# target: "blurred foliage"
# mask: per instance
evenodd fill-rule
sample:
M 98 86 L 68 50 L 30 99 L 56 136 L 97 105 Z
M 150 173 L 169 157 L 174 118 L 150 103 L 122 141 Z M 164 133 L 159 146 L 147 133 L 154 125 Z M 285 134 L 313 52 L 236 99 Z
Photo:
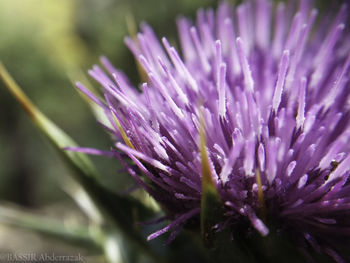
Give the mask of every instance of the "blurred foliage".
M 110 140 L 104 131 L 98 126 L 88 107 L 75 90 L 71 82 L 80 71 L 86 72 L 93 64 L 97 63 L 100 55 L 105 55 L 118 67 L 125 71 L 135 84 L 139 81 L 133 57 L 124 44 L 123 39 L 127 35 L 126 16 L 133 17 L 137 26 L 142 20 L 151 25 L 159 36 L 166 35 L 174 44 L 176 37 L 175 17 L 179 14 L 184 14 L 193 18 L 197 7 L 215 5 L 215 0 L 174 1 L 154 0 L 145 1 L 129 0 L 66 0 L 54 1 L 32 0 L 1 0 L 0 5 L 0 59 L 36 105 L 81 145 L 103 149 L 109 149 Z M 42 138 L 5 88 L 0 84 L 0 200 L 13 202 L 43 212 L 60 220 L 73 217 L 82 220 L 82 215 L 67 195 L 60 187 L 62 176 L 68 172 L 57 157 L 50 151 Z M 116 192 L 125 191 L 134 184 L 128 176 L 120 172 L 120 168 L 115 160 L 94 157 L 104 185 Z M 9 249 L 20 252 L 25 248 L 18 239 L 14 245 L 6 245 L 6 241 L 1 243 L 0 251 Z M 49 243 L 53 250 L 62 251 L 62 243 Z M 61 210 L 59 217 L 54 211 L 58 205 L 68 208 Z M 41 249 L 49 249 L 45 243 L 41 243 Z
M 178 14 L 185 14 L 193 17 L 198 6 L 214 5 L 214 1 L 170 1 L 152 0 L 148 1 L 108 0 L 99 1 L 89 0 L 67 0 L 53 1 L 31 0 L 6 0 L 0 2 L 0 58 L 16 80 L 33 100 L 36 105 L 82 145 L 108 149 L 109 139 L 96 123 L 88 108 L 74 90 L 69 78 L 74 78 L 76 70 L 85 71 L 97 62 L 100 55 L 105 55 L 118 67 L 125 71 L 136 84 L 138 80 L 133 57 L 124 44 L 123 39 L 127 35 L 126 16 L 134 16 L 137 25 L 143 20 L 153 26 L 158 35 L 166 35 L 173 41 L 176 32 L 175 19 Z M 51 155 L 47 155 L 47 150 L 42 141 L 5 89 L 0 88 L 0 112 L 1 124 L 0 129 L 1 163 L 6 164 L 0 166 L 0 197 L 27 205 L 36 205 L 49 203 L 57 198 L 61 198 L 60 192 L 52 181 L 66 171 Z M 118 178 L 117 173 L 118 166 L 109 160 L 94 158 L 98 163 L 107 185 L 111 185 L 119 190 L 124 190 L 131 184 L 130 180 Z

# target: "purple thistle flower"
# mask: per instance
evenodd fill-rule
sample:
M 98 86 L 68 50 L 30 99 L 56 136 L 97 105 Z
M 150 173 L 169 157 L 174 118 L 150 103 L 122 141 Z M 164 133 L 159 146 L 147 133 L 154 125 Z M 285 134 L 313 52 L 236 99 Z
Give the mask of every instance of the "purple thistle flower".
M 224 206 L 226 222 L 218 222 L 219 228 L 229 228 L 242 221 L 246 221 L 263 236 L 268 235 L 269 229 L 261 215 L 262 210 L 277 223 L 279 228 L 290 232 L 297 239 L 320 252 L 329 253 L 337 262 L 342 260 L 336 251 L 338 241 L 349 243 L 350 233 L 350 125 L 350 89 L 348 78 L 350 59 L 350 37 L 344 34 L 347 12 L 344 5 L 333 20 L 324 17 L 315 23 L 317 12 L 307 0 L 301 2 L 296 8 L 291 0 L 287 5 L 279 3 L 275 9 L 269 0 L 257 0 L 253 3 L 247 1 L 235 8 L 226 3 L 221 3 L 216 11 L 199 9 L 195 24 L 183 17 L 179 18 L 177 22 L 183 58 L 164 37 L 160 43 L 150 27 L 144 23 L 136 41 L 126 37 L 125 42 L 147 74 L 147 81 L 140 86 L 141 94 L 134 88 L 123 73 L 113 67 L 105 57 L 100 60 L 108 74 L 96 65 L 88 72 L 103 88 L 105 102 L 101 101 L 78 82 L 77 87 L 101 107 L 110 123 L 109 131 L 115 136 L 115 146 L 119 151 L 103 152 L 79 149 L 92 154 L 98 153 L 118 157 L 132 177 L 163 206 L 173 221 L 167 226 L 148 237 L 152 239 L 168 231 L 174 231 L 171 239 L 190 218 L 200 216 L 201 186 L 200 120 L 203 116 L 210 173 Z M 120 156 L 120 152 L 131 159 L 135 165 L 128 165 Z

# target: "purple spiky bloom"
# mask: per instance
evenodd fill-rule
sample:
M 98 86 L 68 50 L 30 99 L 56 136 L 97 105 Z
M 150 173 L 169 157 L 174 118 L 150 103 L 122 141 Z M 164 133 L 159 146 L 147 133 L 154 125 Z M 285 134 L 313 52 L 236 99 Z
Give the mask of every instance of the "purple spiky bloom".
M 200 120 L 203 115 L 210 173 L 225 208 L 225 222 L 217 222 L 219 226 L 228 228 L 245 220 L 263 236 L 270 232 L 259 212 L 263 209 L 277 223 L 279 228 L 291 232 L 298 240 L 341 261 L 336 251 L 337 242 L 349 242 L 350 236 L 350 125 L 350 88 L 348 80 L 350 59 L 350 38 L 344 32 L 347 16 L 346 6 L 342 7 L 333 20 L 328 16 L 316 20 L 317 13 L 308 0 L 301 1 L 297 8 L 292 0 L 286 5 L 280 2 L 275 8 L 269 0 L 257 0 L 252 3 L 247 1 L 235 8 L 226 3 L 221 4 L 216 11 L 199 9 L 195 25 L 184 17 L 177 20 L 182 57 L 164 37 L 160 44 L 150 26 L 143 24 L 136 40 L 126 37 L 126 43 L 147 74 L 147 81 L 140 85 L 141 93 L 133 87 L 123 73 L 114 68 L 105 57 L 101 61 L 108 74 L 96 65 L 88 73 L 102 85 L 106 102 L 101 101 L 78 82 L 78 87 L 103 109 L 110 123 L 108 130 L 115 136 L 115 145 L 119 152 L 115 150 L 104 154 L 118 157 L 135 180 L 163 206 L 172 220 L 171 224 L 151 235 L 149 240 L 169 231 L 178 232 L 187 220 L 200 214 L 201 194 L 201 157 L 199 143 Z M 120 151 L 132 159 L 135 165 L 129 165 L 120 158 Z M 85 149 L 89 153 L 99 153 L 99 151 Z

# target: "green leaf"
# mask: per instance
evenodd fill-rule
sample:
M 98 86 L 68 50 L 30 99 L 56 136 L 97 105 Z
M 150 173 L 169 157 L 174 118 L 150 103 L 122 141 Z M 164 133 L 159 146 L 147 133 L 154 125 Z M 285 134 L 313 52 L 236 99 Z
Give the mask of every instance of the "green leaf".
M 93 165 L 85 155 L 81 153 L 77 152 L 68 151 L 64 151 L 63 148 L 68 146 L 75 147 L 78 145 L 60 129 L 37 108 L 24 93 L 21 89 L 9 74 L 1 62 L 0 63 L 0 76 L 8 89 L 26 112 L 31 119 L 56 148 L 60 151 L 62 156 L 70 165 L 75 170 L 80 172 L 79 176 L 97 177 L 96 171 Z
M 56 238 L 66 242 L 86 248 L 92 249 L 96 251 L 101 251 L 100 246 L 95 242 L 90 230 L 88 226 L 71 226 L 64 224 L 60 221 L 43 217 L 31 212 L 25 211 L 23 209 L 12 207 L 7 206 L 9 205 L 0 205 L 0 222 L 9 226 L 17 227 L 33 231 L 43 235 Z
M 151 215 L 152 211 L 144 206 L 142 203 L 133 198 L 121 196 L 108 190 L 100 184 L 95 168 L 86 155 L 82 153 L 62 150 L 66 146 L 77 147 L 77 144 L 38 109 L 23 92 L 4 67 L 0 61 L 0 77 L 4 82 L 8 89 L 40 130 L 49 140 L 64 161 L 71 169 L 74 180 L 78 182 L 91 199 L 104 221 L 105 226 L 107 230 L 116 227 L 130 240 L 137 244 L 145 252 L 155 258 L 154 254 L 149 250 L 149 246 L 141 235 L 137 225 L 137 221 L 143 220 Z

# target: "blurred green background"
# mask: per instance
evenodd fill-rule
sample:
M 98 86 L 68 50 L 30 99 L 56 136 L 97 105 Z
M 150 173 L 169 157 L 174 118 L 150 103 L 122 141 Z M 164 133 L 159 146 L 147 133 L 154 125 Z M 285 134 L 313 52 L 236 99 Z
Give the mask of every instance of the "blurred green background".
M 97 123 L 89 108 L 76 91 L 72 83 L 72 79 L 78 80 L 80 72 L 86 72 L 94 64 L 98 63 L 99 56 L 106 55 L 115 66 L 125 71 L 135 84 L 139 81 L 133 57 L 124 44 L 123 39 L 128 34 L 126 16 L 133 17 L 137 26 L 142 21 L 149 23 L 155 30 L 158 36 L 167 36 L 170 40 L 175 41 L 176 32 L 175 19 L 178 14 L 184 14 L 193 18 L 197 8 L 201 6 L 215 6 L 217 1 L 211 0 L 165 0 L 149 0 L 145 1 L 127 0 L 0 0 L 0 59 L 18 83 L 39 108 L 82 146 L 109 149 L 110 145 L 109 137 Z M 14 205 L 27 208 L 40 214 L 78 225 L 87 220 L 71 199 L 60 187 L 60 178 L 68 172 L 48 143 L 41 135 L 0 81 L 0 205 Z M 63 254 L 82 253 L 92 262 L 98 262 L 99 257 L 81 247 L 68 245 L 49 238 L 44 238 L 28 231 L 10 228 L 0 225 L 0 252 L 55 252 Z M 134 184 L 128 176 L 120 172 L 117 161 L 98 157 L 92 157 L 102 177 L 104 184 L 115 191 L 121 192 L 126 190 Z
M 97 124 L 87 105 L 78 94 L 72 84 L 72 79 L 78 80 L 79 72 L 84 72 L 98 61 L 99 56 L 106 55 L 115 66 L 125 71 L 135 84 L 139 81 L 133 57 L 124 44 L 123 39 L 128 33 L 125 17 L 134 17 L 137 26 L 143 20 L 154 28 L 158 36 L 167 36 L 172 42 L 176 42 L 176 33 L 175 18 L 179 13 L 193 18 L 198 7 L 217 6 L 217 0 L 97 0 L 0 0 L 0 59 L 23 89 L 39 108 L 82 146 L 108 149 L 110 145 L 109 137 Z M 64 220 L 73 221 L 78 225 L 86 220 L 73 202 L 60 187 L 60 178 L 68 172 L 43 138 L 0 81 L 0 198 L 1 204 L 9 203 L 28 208 L 40 213 Z M 0 251 L 30 252 L 37 251 L 58 251 L 62 254 L 82 252 L 92 262 L 98 262 L 99 257 L 79 246 L 75 247 L 41 237 L 27 231 L 10 229 L 0 224 Z M 97 157 L 93 157 L 106 186 L 115 191 L 122 192 L 133 186 L 133 182 L 124 174 L 120 172 L 116 161 Z

